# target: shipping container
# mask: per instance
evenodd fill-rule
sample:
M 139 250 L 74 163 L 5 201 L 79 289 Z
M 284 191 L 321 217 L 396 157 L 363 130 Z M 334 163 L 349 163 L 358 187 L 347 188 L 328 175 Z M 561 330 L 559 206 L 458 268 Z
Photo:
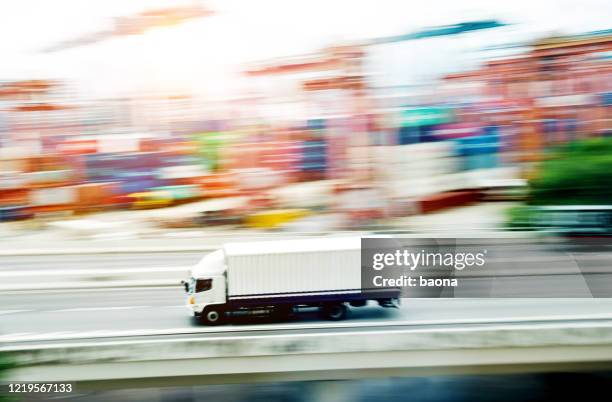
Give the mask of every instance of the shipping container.
M 0 206 L 28 205 L 29 203 L 31 190 L 26 188 L 19 188 L 15 189 L 4 189 L 0 190 Z
M 140 149 L 140 138 L 137 136 L 128 135 L 130 136 L 113 135 L 111 136 L 101 136 L 97 139 L 98 152 L 103 153 L 130 152 L 138 152 Z
M 158 169 L 156 177 L 159 179 L 171 180 L 178 179 L 200 177 L 209 173 L 205 168 L 198 164 L 193 165 L 187 165 L 169 166 Z
M 152 180 L 123 181 L 118 181 L 115 187 L 115 195 L 124 195 L 128 194 L 148 191 L 152 188 L 165 184 L 163 181 L 150 179 Z
M 416 144 L 389 146 L 381 146 L 373 147 L 373 155 L 377 163 L 381 164 L 398 163 L 407 163 L 419 160 L 450 157 L 453 154 L 455 145 L 452 141 L 442 141 L 438 142 L 433 142 Z
M 65 186 L 63 187 L 54 187 L 33 189 L 30 193 L 29 205 L 34 207 L 41 206 L 48 206 L 71 205 L 75 204 L 77 200 L 77 193 L 74 187 Z
M 23 173 L 14 171 L 12 172 L 0 172 L 0 190 L 4 190 L 17 189 L 25 187 L 27 183 Z
M 72 179 L 72 170 L 49 170 L 47 171 L 40 171 L 24 173 L 22 176 L 25 180 L 28 186 L 34 186 L 47 184 L 54 183 L 61 183 L 66 182 Z
M 463 158 L 463 170 L 489 169 L 499 167 L 499 154 L 495 153 L 482 153 L 480 154 L 474 154 L 468 155 Z
M 117 193 L 117 189 L 118 183 L 111 182 L 109 183 L 88 183 L 72 186 L 76 191 L 77 196 L 76 207 L 79 210 L 86 210 L 98 207 L 104 207 L 112 204 L 114 195 Z
M 28 219 L 32 217 L 32 213 L 28 209 L 28 207 L 23 205 L 19 205 L 17 206 L 0 206 L 0 222 L 4 222 L 11 221 Z
M 4 159 L 0 159 L 0 172 L 4 173 L 13 172 L 24 172 L 28 170 L 28 160 L 25 158 L 6 158 Z
M 216 173 L 213 174 L 195 178 L 174 180 L 174 182 L 182 184 L 192 184 L 198 186 L 202 197 L 211 198 L 221 197 L 236 196 L 240 194 L 237 178 L 234 174 L 228 173 Z
M 303 141 L 301 145 L 301 158 L 298 166 L 300 171 L 325 171 L 327 168 L 327 145 L 325 141 Z

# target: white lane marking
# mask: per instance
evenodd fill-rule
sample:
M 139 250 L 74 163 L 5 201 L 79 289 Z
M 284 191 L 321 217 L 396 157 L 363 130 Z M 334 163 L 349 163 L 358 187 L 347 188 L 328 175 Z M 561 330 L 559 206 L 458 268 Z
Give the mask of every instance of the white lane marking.
M 130 293 L 134 291 L 145 291 L 164 290 L 168 290 L 168 286 L 148 286 L 144 287 L 120 287 L 114 288 L 110 287 L 102 288 L 90 288 L 82 289 L 84 288 L 64 289 L 60 288 L 54 289 L 34 289 L 30 288 L 21 290 L 2 290 L 1 296 L 12 295 L 21 295 L 56 294 L 76 293 L 105 292 L 123 292 Z M 179 284 L 176 289 L 182 289 Z
M 10 334 L 4 335 L 0 335 L 0 341 L 4 339 L 5 338 L 19 339 L 27 336 L 33 334 L 32 332 L 19 332 L 17 333 Z
M 163 286 L 170 287 L 174 286 L 176 289 L 180 289 L 180 283 L 179 279 L 138 280 L 106 280 L 100 281 L 92 278 L 87 280 L 59 281 L 47 283 L 34 284 L 30 283 L 18 283 L 10 285 L 0 285 L 0 291 L 4 294 L 8 291 L 50 290 L 57 289 L 71 290 L 76 289 L 89 289 L 102 288 L 106 289 L 142 287 L 159 287 Z
M 0 310 L 0 315 L 14 314 L 18 313 L 29 312 L 34 311 L 32 310 Z
M 60 340 L 83 339 L 89 337 L 96 338 L 130 337 L 139 336 L 184 335 L 244 332 L 254 332 L 288 330 L 335 329 L 348 328 L 361 329 L 375 327 L 390 327 L 409 326 L 414 327 L 432 325 L 452 325 L 465 324 L 469 325 L 482 324 L 516 324 L 534 322 L 552 323 L 565 321 L 612 320 L 612 313 L 604 313 L 600 314 L 578 315 L 531 316 L 496 318 L 452 319 L 441 320 L 387 321 L 356 321 L 344 323 L 317 323 L 305 324 L 301 323 L 289 324 L 230 326 L 222 328 L 214 327 L 200 328 L 189 327 L 166 329 L 111 331 L 97 335 L 87 332 L 74 332 L 64 336 L 57 336 L 56 333 L 36 335 L 33 339 L 25 338 L 14 338 L 12 334 L 7 334 L 0 338 L 5 342 L 16 342 L 32 340 Z
M 93 307 L 75 308 L 71 308 L 55 310 L 50 310 L 46 311 L 42 310 L 42 312 L 62 313 L 67 312 L 78 312 L 95 311 L 118 310 L 142 309 L 147 308 L 152 308 L 152 306 L 118 306 L 114 307 Z
M 43 270 L 16 270 L 0 271 L 0 277 L 11 277 L 30 276 L 34 277 L 47 276 L 78 275 L 101 275 L 114 274 L 137 273 L 166 272 L 182 272 L 191 270 L 193 266 L 176 266 L 172 267 L 142 267 L 132 268 L 128 267 L 118 268 L 94 269 L 55 270 L 51 269 Z
M 147 248 L 109 248 L 87 249 L 80 248 L 56 249 L 37 249 L 13 250 L 0 250 L 0 257 L 39 256 L 70 256 L 77 255 L 81 256 L 102 255 L 135 254 L 148 254 L 159 253 L 163 254 L 180 253 L 203 253 L 215 251 L 223 246 L 222 242 L 220 245 L 201 246 L 190 248 L 185 247 Z
M 0 341 L 6 341 L 4 340 L 15 341 L 12 339 L 17 339 L 27 341 L 39 340 L 56 339 L 62 339 L 62 337 L 70 337 L 75 332 L 67 331 L 57 331 L 44 334 L 28 332 L 29 333 L 20 333 L 15 335 L 11 334 L 0 336 Z

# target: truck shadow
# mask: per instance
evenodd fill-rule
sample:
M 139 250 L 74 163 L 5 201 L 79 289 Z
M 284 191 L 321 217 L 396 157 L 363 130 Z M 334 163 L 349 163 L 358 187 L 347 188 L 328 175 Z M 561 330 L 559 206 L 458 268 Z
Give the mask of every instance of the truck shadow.
M 272 316 L 239 316 L 229 317 L 225 320 L 228 325 L 245 326 L 259 324 L 271 324 L 294 323 L 298 325 L 301 323 L 330 323 L 331 321 L 321 318 L 316 308 L 304 309 L 288 318 L 283 319 Z M 399 309 L 382 308 L 373 304 L 372 306 L 360 307 L 357 308 L 353 307 L 349 308 L 349 313 L 346 320 L 340 321 L 349 324 L 352 322 L 378 320 L 391 320 L 395 318 L 399 315 Z M 201 323 L 195 318 L 192 323 L 197 326 L 207 326 Z

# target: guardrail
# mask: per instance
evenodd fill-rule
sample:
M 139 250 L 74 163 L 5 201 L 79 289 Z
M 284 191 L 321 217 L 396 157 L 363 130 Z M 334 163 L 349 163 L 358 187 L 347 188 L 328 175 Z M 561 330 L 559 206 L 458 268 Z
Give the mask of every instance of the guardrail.
M 601 321 L 573 321 L 517 323 L 455 327 L 378 328 L 331 332 L 287 333 L 217 336 L 213 334 L 178 338 L 134 339 L 89 343 L 79 342 L 30 346 L 26 345 L 0 347 L 0 351 L 12 354 L 21 367 L 12 372 L 9 381 L 75 381 L 86 387 L 105 389 L 136 387 L 215 383 L 357 378 L 402 375 L 456 374 L 550 370 L 612 368 L 612 320 Z

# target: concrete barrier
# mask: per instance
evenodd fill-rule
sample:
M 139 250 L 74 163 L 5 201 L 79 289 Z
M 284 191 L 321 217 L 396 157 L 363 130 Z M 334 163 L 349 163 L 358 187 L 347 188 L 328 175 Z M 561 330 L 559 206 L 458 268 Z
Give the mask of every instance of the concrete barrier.
M 395 375 L 408 375 L 507 372 L 525 372 L 545 367 L 549 370 L 612 367 L 612 321 L 560 322 L 457 327 L 344 331 L 321 333 L 268 334 L 220 336 L 209 335 L 150 340 L 138 339 L 112 342 L 53 344 L 32 346 L 24 345 L 0 347 L 0 351 L 12 354 L 21 367 L 12 372 L 9 381 L 75 381 L 85 386 L 104 389 L 129 387 L 239 382 L 353 378 Z

